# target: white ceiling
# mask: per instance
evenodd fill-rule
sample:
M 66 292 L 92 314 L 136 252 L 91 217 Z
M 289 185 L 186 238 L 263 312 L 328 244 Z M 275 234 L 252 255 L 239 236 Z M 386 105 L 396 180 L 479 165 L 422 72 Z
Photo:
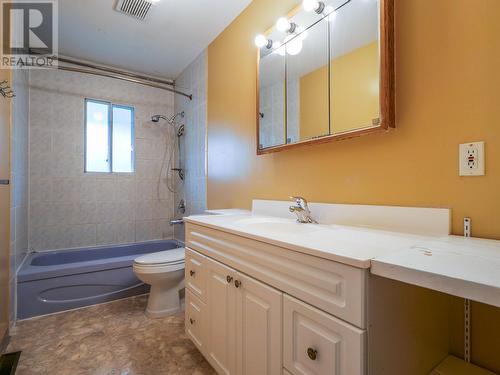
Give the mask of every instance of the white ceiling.
M 249 4 L 251 0 L 161 0 L 155 4 L 145 21 L 142 21 L 120 13 L 114 10 L 116 0 L 59 0 L 59 54 L 128 70 L 166 78 L 176 78 L 190 62 L 198 56 L 218 34 L 222 32 L 241 11 Z

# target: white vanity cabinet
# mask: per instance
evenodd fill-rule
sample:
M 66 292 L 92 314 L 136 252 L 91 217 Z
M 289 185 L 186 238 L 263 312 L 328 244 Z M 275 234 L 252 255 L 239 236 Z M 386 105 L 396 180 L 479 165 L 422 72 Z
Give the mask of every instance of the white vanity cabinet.
M 186 333 L 219 374 L 256 375 L 277 374 L 310 375 L 365 375 L 365 297 L 366 271 L 305 254 L 301 254 L 282 248 L 215 229 L 191 223 L 186 224 Z
M 327 374 L 331 375 L 350 374 L 365 374 L 363 358 L 364 354 L 365 331 L 357 328 L 292 297 L 284 295 L 283 319 L 284 367 L 293 374 L 298 375 Z
M 189 336 L 219 374 L 279 374 L 282 369 L 282 349 L 281 345 L 282 335 L 281 321 L 282 317 L 282 292 L 279 291 L 218 262 L 186 248 L 186 264 L 194 259 L 202 265 L 193 275 L 186 266 L 186 331 Z M 202 302 L 191 290 L 193 283 L 206 299 L 206 303 Z M 197 323 L 199 328 L 193 328 Z M 191 281 L 198 278 L 196 282 Z

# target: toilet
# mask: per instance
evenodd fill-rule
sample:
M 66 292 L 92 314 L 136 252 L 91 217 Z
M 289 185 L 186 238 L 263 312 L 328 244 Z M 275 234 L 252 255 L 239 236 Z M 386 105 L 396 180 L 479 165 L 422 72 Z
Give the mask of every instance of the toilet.
M 184 286 L 185 251 L 184 247 L 175 249 L 148 254 L 135 259 L 133 265 L 133 271 L 138 278 L 145 283 L 150 285 L 151 287 L 146 310 L 146 316 L 153 318 L 157 318 L 173 314 L 177 312 L 181 309 L 181 304 L 179 292 Z

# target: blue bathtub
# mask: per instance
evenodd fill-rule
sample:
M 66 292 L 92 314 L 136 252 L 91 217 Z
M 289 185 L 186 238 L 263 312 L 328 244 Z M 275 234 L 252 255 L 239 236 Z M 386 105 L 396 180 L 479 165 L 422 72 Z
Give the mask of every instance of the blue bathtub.
M 133 260 L 139 256 L 150 253 L 178 248 L 184 245 L 174 240 L 164 240 L 139 243 L 77 249 L 33 253 L 29 255 L 18 273 L 17 297 L 18 303 L 18 319 L 22 319 L 81 307 L 149 292 L 149 287 L 138 280 L 135 276 L 132 269 Z

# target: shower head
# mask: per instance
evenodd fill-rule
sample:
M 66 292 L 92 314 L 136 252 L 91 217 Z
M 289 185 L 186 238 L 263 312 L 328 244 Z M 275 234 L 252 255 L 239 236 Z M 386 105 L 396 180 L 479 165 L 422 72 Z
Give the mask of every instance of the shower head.
M 155 115 L 151 117 L 151 121 L 155 123 L 158 123 L 160 119 L 162 119 L 168 121 L 168 120 L 165 116 L 161 115 Z
M 161 119 L 165 120 L 168 124 L 173 125 L 175 125 L 174 122 L 175 121 L 177 117 L 181 116 L 183 118 L 185 114 L 183 110 L 182 112 L 177 113 L 171 117 L 169 118 L 163 115 L 154 115 L 151 117 L 151 121 L 155 123 L 158 123 L 160 119 Z

